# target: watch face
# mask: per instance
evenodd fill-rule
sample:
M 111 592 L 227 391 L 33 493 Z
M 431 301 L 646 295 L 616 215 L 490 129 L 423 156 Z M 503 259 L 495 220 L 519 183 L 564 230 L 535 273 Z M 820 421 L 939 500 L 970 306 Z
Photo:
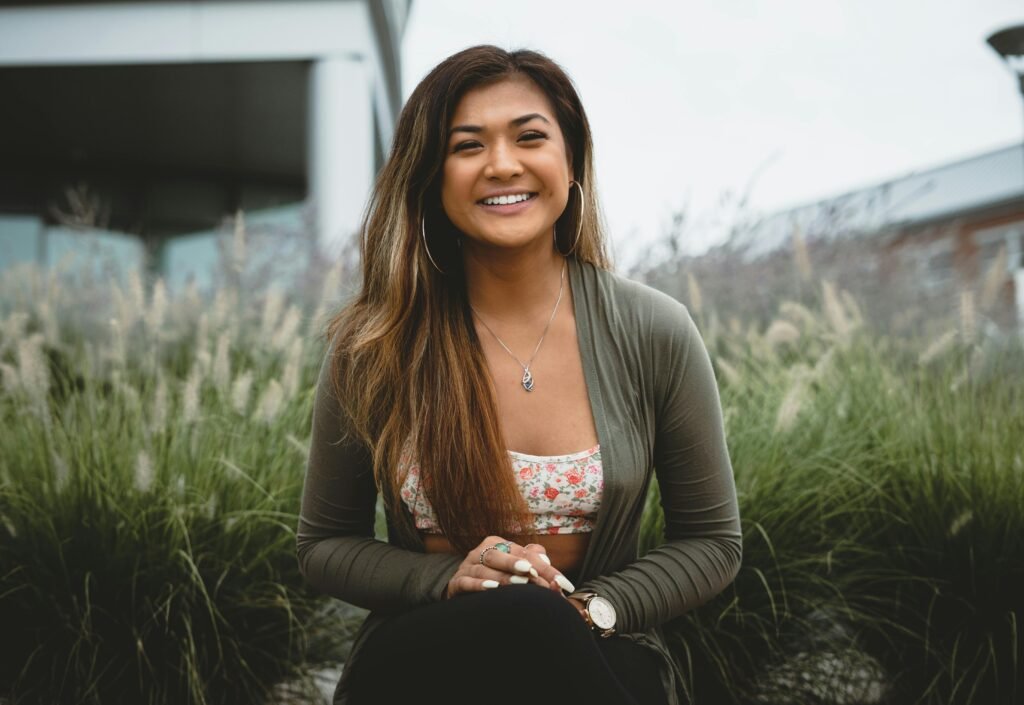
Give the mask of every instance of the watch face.
M 588 608 L 591 618 L 597 627 L 603 629 L 608 629 L 614 627 L 616 616 L 614 608 L 607 600 L 601 597 L 594 597 L 589 603 Z

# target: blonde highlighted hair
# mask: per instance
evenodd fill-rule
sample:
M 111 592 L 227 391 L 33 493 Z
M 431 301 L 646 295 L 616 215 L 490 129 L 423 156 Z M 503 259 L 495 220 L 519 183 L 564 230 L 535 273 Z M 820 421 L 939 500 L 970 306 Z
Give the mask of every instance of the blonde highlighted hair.
M 570 79 L 557 64 L 539 52 L 524 50 L 509 52 L 493 46 L 475 46 L 448 57 L 421 81 L 401 111 L 389 156 L 376 181 L 360 234 L 362 281 L 358 295 L 328 322 L 326 340 L 336 342 L 331 367 L 332 385 L 357 437 L 370 450 L 376 485 L 393 513 L 401 512 L 399 457 L 410 449 L 418 460 L 424 490 L 435 510 L 440 530 L 458 550 L 469 551 L 489 534 L 516 535 L 528 530 L 532 520 L 513 476 L 499 420 L 488 368 L 470 315 L 461 260 L 456 244 L 458 233 L 443 212 L 440 196 L 449 124 L 461 98 L 468 90 L 522 74 L 543 90 L 551 102 L 571 156 L 575 176 L 582 188 L 585 206 L 580 223 L 578 192 L 573 188 L 566 208 L 555 224 L 558 249 L 602 268 L 610 268 L 594 180 L 591 132 L 583 107 Z M 430 251 L 444 275 L 432 265 L 421 238 L 421 221 L 425 222 Z

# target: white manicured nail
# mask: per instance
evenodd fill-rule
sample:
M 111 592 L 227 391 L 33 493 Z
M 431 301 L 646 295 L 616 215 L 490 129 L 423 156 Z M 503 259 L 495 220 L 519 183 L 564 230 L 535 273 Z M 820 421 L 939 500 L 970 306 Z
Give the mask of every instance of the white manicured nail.
M 511 576 L 508 581 L 513 584 L 526 584 L 530 581 L 526 576 Z
M 537 571 L 532 566 L 529 571 L 530 575 L 534 577 L 539 577 L 539 575 Z
M 551 562 L 549 558 L 544 554 L 542 553 L 538 555 L 543 561 L 549 565 L 551 565 Z
M 486 589 L 490 589 L 499 587 L 499 583 L 494 580 L 484 580 L 481 585 Z
M 575 592 L 575 588 L 571 582 L 562 575 L 560 574 L 556 576 L 555 581 L 563 590 L 569 593 Z
M 514 569 L 519 572 L 529 572 L 532 567 L 528 560 L 523 559 L 519 559 L 514 565 Z

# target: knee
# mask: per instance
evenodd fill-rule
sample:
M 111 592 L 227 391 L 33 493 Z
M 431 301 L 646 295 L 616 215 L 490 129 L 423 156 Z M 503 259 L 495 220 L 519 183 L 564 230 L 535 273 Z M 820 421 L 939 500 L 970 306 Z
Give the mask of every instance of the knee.
M 536 633 L 554 629 L 561 630 L 568 627 L 585 625 L 574 606 L 561 595 L 549 589 L 530 584 L 522 585 L 504 586 L 489 593 L 492 598 L 489 612 L 495 620 L 505 628 Z

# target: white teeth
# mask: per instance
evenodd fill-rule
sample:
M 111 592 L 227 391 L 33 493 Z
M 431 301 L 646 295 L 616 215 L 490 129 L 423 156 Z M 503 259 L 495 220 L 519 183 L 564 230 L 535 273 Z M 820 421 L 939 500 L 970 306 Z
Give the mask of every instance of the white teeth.
M 532 196 L 527 193 L 522 194 L 517 194 L 509 196 L 490 197 L 483 200 L 483 203 L 487 205 L 505 205 L 519 202 L 527 200 Z

